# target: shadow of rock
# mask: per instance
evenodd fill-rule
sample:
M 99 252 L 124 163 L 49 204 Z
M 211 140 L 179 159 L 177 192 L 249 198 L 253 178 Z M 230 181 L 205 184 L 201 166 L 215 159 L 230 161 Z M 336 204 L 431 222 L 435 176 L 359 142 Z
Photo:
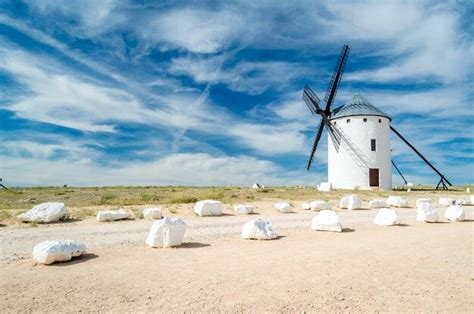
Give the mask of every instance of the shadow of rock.
M 395 226 L 404 227 L 410 226 L 411 225 L 400 223 L 396 224 L 395 225 Z
M 62 262 L 56 263 L 47 266 L 67 266 L 76 264 L 86 262 L 92 259 L 99 257 L 99 256 L 93 253 L 85 253 L 78 257 L 74 257 L 69 261 Z
M 342 231 L 344 233 L 348 233 L 356 231 L 355 230 L 351 228 L 343 228 Z
M 177 248 L 199 248 L 208 247 L 211 245 L 206 243 L 192 242 L 185 242 L 187 243 L 183 243 Z

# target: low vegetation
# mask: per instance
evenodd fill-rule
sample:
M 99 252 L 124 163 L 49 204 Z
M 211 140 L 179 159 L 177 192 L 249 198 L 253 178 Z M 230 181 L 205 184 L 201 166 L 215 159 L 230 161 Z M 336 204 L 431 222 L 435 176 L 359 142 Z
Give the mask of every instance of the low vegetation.
M 180 186 L 106 187 L 66 187 L 40 187 L 4 190 L 0 190 L 0 221 L 14 220 L 15 216 L 39 203 L 52 201 L 63 202 L 67 206 L 76 208 L 70 213 L 71 219 L 81 219 L 95 216 L 97 211 L 93 206 L 106 205 L 111 207 L 149 205 L 189 204 L 204 199 L 214 199 L 230 204 L 278 200 L 290 202 L 319 199 L 327 200 L 328 198 L 335 199 L 351 193 L 356 193 L 364 200 L 369 200 L 376 197 L 387 197 L 391 195 L 399 195 L 406 193 L 405 189 L 389 191 L 371 191 L 361 190 L 355 191 L 339 190 L 328 194 L 319 192 L 313 187 L 274 187 L 262 189 L 256 189 L 237 187 L 190 187 Z M 413 187 L 412 193 L 434 194 L 443 195 L 442 191 L 435 191 L 433 187 Z M 465 194 L 467 186 L 455 186 L 450 189 L 449 194 Z M 141 219 L 141 210 L 133 210 L 135 218 Z M 173 206 L 169 206 L 170 212 L 177 211 Z M 474 192 L 474 187 L 470 187 Z

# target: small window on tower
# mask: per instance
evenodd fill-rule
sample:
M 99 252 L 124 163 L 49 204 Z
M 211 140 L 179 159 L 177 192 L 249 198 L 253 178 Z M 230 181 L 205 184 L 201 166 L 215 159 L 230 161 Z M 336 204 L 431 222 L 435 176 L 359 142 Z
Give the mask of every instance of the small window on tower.
M 351 121 L 352 120 L 348 119 L 347 118 L 346 123 L 350 123 Z
M 381 123 L 383 121 L 380 119 L 378 119 L 378 122 Z
M 367 118 L 365 118 L 364 117 L 363 122 L 367 122 Z
M 371 151 L 376 151 L 376 141 L 375 139 L 371 139 Z

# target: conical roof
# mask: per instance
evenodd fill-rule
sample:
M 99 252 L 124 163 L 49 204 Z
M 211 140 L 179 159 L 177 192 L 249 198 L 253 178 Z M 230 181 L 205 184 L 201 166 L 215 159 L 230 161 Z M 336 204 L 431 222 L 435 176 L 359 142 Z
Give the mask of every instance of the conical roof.
M 335 119 L 343 117 L 352 116 L 379 116 L 388 118 L 391 121 L 390 117 L 382 111 L 373 105 L 366 99 L 359 94 L 355 94 L 350 100 L 343 105 L 334 109 L 332 112 L 330 119 Z

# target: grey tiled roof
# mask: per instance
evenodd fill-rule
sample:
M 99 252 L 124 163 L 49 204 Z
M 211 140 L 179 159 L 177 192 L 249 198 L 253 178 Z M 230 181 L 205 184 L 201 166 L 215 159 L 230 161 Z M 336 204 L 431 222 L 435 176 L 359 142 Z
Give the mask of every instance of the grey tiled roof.
M 349 116 L 380 116 L 385 117 L 391 120 L 389 116 L 373 105 L 366 99 L 359 94 L 355 94 L 351 99 L 342 106 L 335 108 L 332 112 L 330 119 L 334 119 Z

